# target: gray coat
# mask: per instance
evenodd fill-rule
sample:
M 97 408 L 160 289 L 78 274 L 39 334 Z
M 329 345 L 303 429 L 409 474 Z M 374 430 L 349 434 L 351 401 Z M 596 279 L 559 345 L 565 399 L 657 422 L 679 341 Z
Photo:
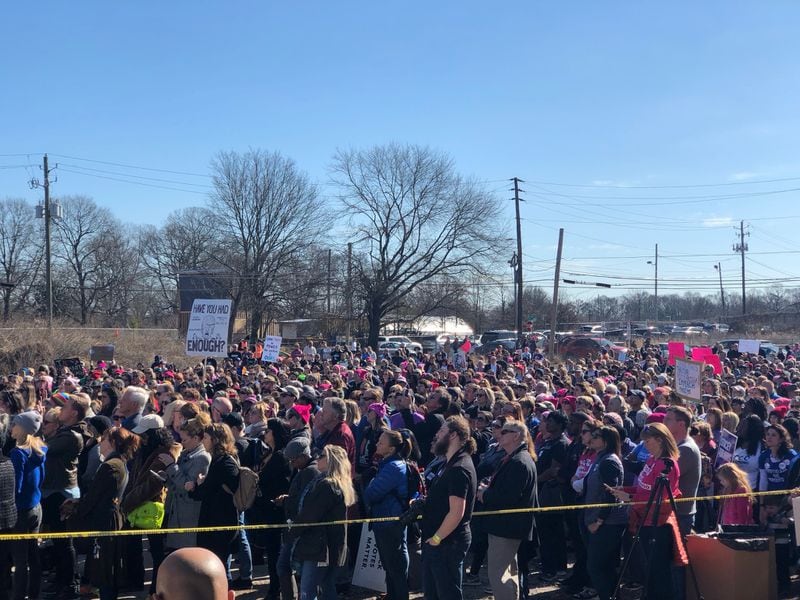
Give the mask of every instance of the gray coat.
M 207 475 L 212 456 L 201 445 L 190 451 L 183 451 L 176 462 L 165 469 L 167 493 L 165 504 L 165 527 L 171 528 L 197 527 L 202 501 L 192 499 L 184 486 L 187 481 L 196 482 L 198 475 Z M 165 544 L 166 548 L 177 549 L 196 545 L 196 533 L 191 533 L 167 534 Z

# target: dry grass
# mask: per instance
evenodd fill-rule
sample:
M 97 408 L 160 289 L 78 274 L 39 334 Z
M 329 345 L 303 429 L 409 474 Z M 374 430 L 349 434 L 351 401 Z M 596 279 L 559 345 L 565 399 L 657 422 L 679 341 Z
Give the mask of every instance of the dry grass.
M 158 329 L 115 329 L 60 327 L 55 325 L 51 331 L 47 327 L 29 323 L 0 328 L 0 373 L 9 373 L 24 367 L 35 367 L 41 364 L 53 364 L 53 360 L 60 358 L 78 357 L 88 362 L 90 346 L 112 344 L 115 348 L 115 361 L 126 366 L 134 366 L 140 362 L 149 366 L 156 353 L 169 362 L 174 362 L 179 366 L 192 364 L 196 361 L 184 355 L 184 340 L 178 337 L 178 330 Z

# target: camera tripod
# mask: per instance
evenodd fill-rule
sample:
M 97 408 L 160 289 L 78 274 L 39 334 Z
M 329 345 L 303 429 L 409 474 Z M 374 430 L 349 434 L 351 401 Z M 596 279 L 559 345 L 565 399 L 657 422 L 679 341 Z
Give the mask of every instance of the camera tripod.
M 669 483 L 668 475 L 674 466 L 672 460 L 663 458 L 665 466 L 663 470 L 658 476 L 647 501 L 644 513 L 635 533 L 631 546 L 625 559 L 611 600 L 617 600 L 626 573 L 629 567 L 631 559 L 636 549 L 637 545 L 641 545 L 641 528 L 647 524 L 648 517 L 652 514 L 650 526 L 658 527 L 658 521 L 663 500 L 663 492 L 667 491 L 667 496 L 673 513 L 677 515 L 676 502 Z M 651 575 L 652 566 L 648 555 L 652 556 L 652 547 L 655 543 L 655 537 L 649 540 L 650 551 L 643 554 L 646 565 L 646 575 L 644 585 L 644 597 L 647 598 L 647 591 Z M 694 570 L 690 562 L 687 566 L 691 575 L 693 586 L 698 600 L 704 600 L 704 596 L 701 594 Z M 655 510 L 651 513 L 654 506 Z

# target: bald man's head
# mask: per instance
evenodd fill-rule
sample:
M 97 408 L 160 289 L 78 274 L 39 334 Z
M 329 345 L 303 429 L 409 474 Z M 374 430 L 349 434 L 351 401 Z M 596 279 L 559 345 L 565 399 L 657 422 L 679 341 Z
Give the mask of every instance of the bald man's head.
M 160 600 L 234 600 L 234 591 L 229 591 L 225 568 L 219 558 L 209 550 L 197 547 L 179 549 L 172 553 L 164 560 L 159 569 L 157 581 L 157 594 Z

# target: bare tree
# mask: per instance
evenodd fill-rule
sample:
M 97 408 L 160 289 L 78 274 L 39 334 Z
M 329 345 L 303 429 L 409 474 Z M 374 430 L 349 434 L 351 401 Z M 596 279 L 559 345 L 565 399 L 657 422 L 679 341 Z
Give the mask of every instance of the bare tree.
M 341 204 L 357 232 L 356 255 L 357 285 L 364 303 L 369 326 L 369 344 L 376 345 L 383 318 L 403 304 L 404 298 L 424 283 L 441 276 L 465 280 L 471 274 L 485 272 L 485 261 L 494 255 L 494 240 L 503 236 L 497 227 L 491 196 L 474 183 L 459 176 L 450 157 L 425 147 L 392 145 L 362 150 L 336 152 L 332 168 L 334 181 L 339 187 Z
M 322 204 L 316 188 L 305 174 L 300 171 L 292 160 L 281 155 L 260 150 L 251 150 L 245 153 L 222 152 L 212 162 L 214 189 L 212 193 L 210 207 L 215 215 L 213 225 L 221 232 L 222 246 L 227 252 L 229 268 L 237 275 L 239 284 L 233 298 L 236 305 L 249 311 L 251 340 L 258 337 L 264 320 L 281 296 L 277 286 L 282 274 L 292 269 L 295 258 L 301 256 L 317 241 L 325 224 L 322 213 Z
M 112 216 L 108 208 L 98 206 L 92 199 L 84 196 L 68 196 L 60 199 L 63 209 L 63 217 L 55 221 L 53 255 L 64 264 L 66 281 L 61 281 L 65 296 L 74 310 L 68 309 L 72 317 L 83 325 L 87 324 L 90 315 L 101 301 L 110 293 L 116 281 L 114 271 L 119 275 L 129 265 L 115 264 L 107 259 L 109 243 L 126 234 L 122 227 Z
M 36 285 L 43 258 L 43 236 L 39 234 L 35 225 L 33 206 L 21 199 L 6 199 L 0 202 L 0 276 L 5 284 L 0 290 L 3 306 L 3 320 L 7 321 L 14 312 L 24 305 L 30 297 L 32 287 Z
M 206 207 L 192 207 L 177 210 L 170 214 L 161 228 L 151 225 L 141 228 L 138 242 L 145 277 L 158 292 L 153 298 L 159 303 L 161 312 L 177 311 L 178 273 L 187 271 L 202 270 L 226 264 L 225 257 L 221 255 L 219 232 L 209 225 L 215 221 L 214 213 Z

